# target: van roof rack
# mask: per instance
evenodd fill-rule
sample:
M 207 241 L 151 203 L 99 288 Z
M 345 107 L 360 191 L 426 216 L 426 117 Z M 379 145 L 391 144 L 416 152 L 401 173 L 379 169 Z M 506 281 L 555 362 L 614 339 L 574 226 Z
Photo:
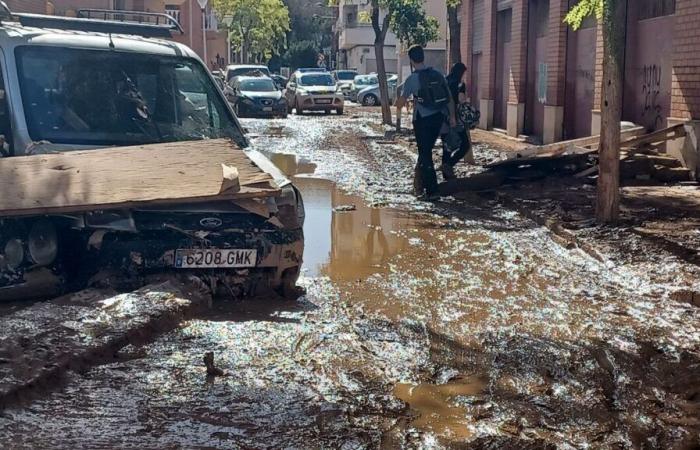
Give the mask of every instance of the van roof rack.
M 14 19 L 24 26 L 105 33 L 137 35 L 147 37 L 157 37 L 164 38 L 171 37 L 171 31 L 184 32 L 178 21 L 170 15 L 163 13 L 117 10 L 95 9 L 78 9 L 78 17 L 70 17 L 23 13 L 12 13 L 4 2 L 0 0 L 0 19 Z

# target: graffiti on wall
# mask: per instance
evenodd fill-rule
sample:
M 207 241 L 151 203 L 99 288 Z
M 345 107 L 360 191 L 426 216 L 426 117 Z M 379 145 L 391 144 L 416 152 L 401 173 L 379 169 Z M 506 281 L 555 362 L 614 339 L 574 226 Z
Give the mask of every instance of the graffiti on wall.
M 660 66 L 653 64 L 643 66 L 642 88 L 643 107 L 641 116 L 644 125 L 651 129 L 658 129 L 663 125 L 662 108 L 660 102 L 661 88 L 662 70 Z

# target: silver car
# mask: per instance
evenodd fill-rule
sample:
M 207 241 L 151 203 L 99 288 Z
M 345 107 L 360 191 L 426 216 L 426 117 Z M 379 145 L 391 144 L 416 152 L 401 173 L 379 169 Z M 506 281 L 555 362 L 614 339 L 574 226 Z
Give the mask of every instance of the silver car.
M 365 106 L 375 106 L 381 104 L 379 89 L 379 85 L 375 84 L 364 88 L 357 93 L 357 102 Z M 392 76 L 387 81 L 388 85 L 389 103 L 392 104 L 395 102 L 397 95 L 397 90 L 398 76 Z

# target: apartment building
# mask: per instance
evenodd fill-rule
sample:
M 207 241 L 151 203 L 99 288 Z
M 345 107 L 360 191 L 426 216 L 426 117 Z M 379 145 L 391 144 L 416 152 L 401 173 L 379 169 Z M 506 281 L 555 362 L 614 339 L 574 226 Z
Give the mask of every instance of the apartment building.
M 203 12 L 197 0 L 7 0 L 6 2 L 12 11 L 19 12 L 26 12 L 67 16 L 76 16 L 79 9 L 112 9 L 121 10 L 166 13 L 175 18 L 182 26 L 184 34 L 173 33 L 173 39 L 190 47 L 213 69 L 225 66 L 229 61 L 226 38 L 226 32 L 220 26 L 217 16 L 208 3 Z
M 338 38 L 338 68 L 345 69 L 355 69 L 361 74 L 376 72 L 377 68 L 377 63 L 374 45 L 375 35 L 371 24 L 361 20 L 361 16 L 363 12 L 369 13 L 371 8 L 368 1 L 346 0 L 339 0 L 337 21 L 335 28 Z M 398 68 L 398 61 L 397 56 L 398 42 L 394 33 L 388 32 L 385 39 L 384 54 L 385 67 L 387 72 L 396 73 Z
M 588 19 L 576 33 L 563 23 L 566 13 L 579 0 L 463 0 L 461 7 L 461 45 L 462 59 L 467 65 L 471 100 L 482 111 L 480 128 L 503 130 L 512 136 L 527 135 L 543 143 L 547 143 L 599 133 L 602 77 L 602 31 L 594 19 Z M 697 0 L 627 0 L 627 22 L 618 25 L 625 28 L 626 40 L 624 65 L 623 120 L 645 126 L 650 132 L 683 121 L 688 122 L 689 137 L 668 144 L 668 152 L 683 153 L 683 159 L 691 166 L 697 146 L 700 117 L 700 5 Z
M 437 39 L 428 43 L 425 47 L 425 61 L 427 65 L 435 68 L 445 73 L 448 71 L 447 62 L 447 37 L 448 33 L 447 14 L 446 4 L 445 0 L 425 0 L 424 6 L 426 14 L 437 19 L 439 26 Z M 399 49 L 400 55 L 399 57 L 401 66 L 400 79 L 405 80 L 411 72 L 410 64 L 406 52 L 407 49 Z

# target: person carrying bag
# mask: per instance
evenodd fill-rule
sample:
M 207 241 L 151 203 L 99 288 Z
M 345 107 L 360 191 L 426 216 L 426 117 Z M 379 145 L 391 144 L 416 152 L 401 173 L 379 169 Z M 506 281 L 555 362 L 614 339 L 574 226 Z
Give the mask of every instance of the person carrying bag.
M 440 134 L 443 124 L 447 120 L 451 126 L 456 126 L 455 106 L 453 102 L 444 76 L 436 70 L 424 64 L 424 49 L 420 46 L 414 44 L 407 53 L 414 71 L 406 80 L 400 89 L 401 93 L 396 102 L 397 114 L 397 126 L 400 127 L 401 111 L 409 97 L 413 96 L 415 103 L 413 114 L 413 128 L 418 148 L 418 160 L 415 171 L 414 187 L 417 198 L 425 200 L 433 200 L 438 192 L 437 178 L 432 157 L 432 150 Z
M 456 111 L 457 127 L 443 126 L 443 132 L 441 136 L 443 151 L 441 170 L 445 180 L 455 178 L 454 167 L 461 159 L 466 157 L 467 163 L 474 164 L 474 160 L 469 130 L 475 127 L 479 120 L 480 112 L 466 102 L 466 85 L 462 80 L 467 68 L 463 63 L 455 63 L 446 79 L 450 93 L 456 104 Z

